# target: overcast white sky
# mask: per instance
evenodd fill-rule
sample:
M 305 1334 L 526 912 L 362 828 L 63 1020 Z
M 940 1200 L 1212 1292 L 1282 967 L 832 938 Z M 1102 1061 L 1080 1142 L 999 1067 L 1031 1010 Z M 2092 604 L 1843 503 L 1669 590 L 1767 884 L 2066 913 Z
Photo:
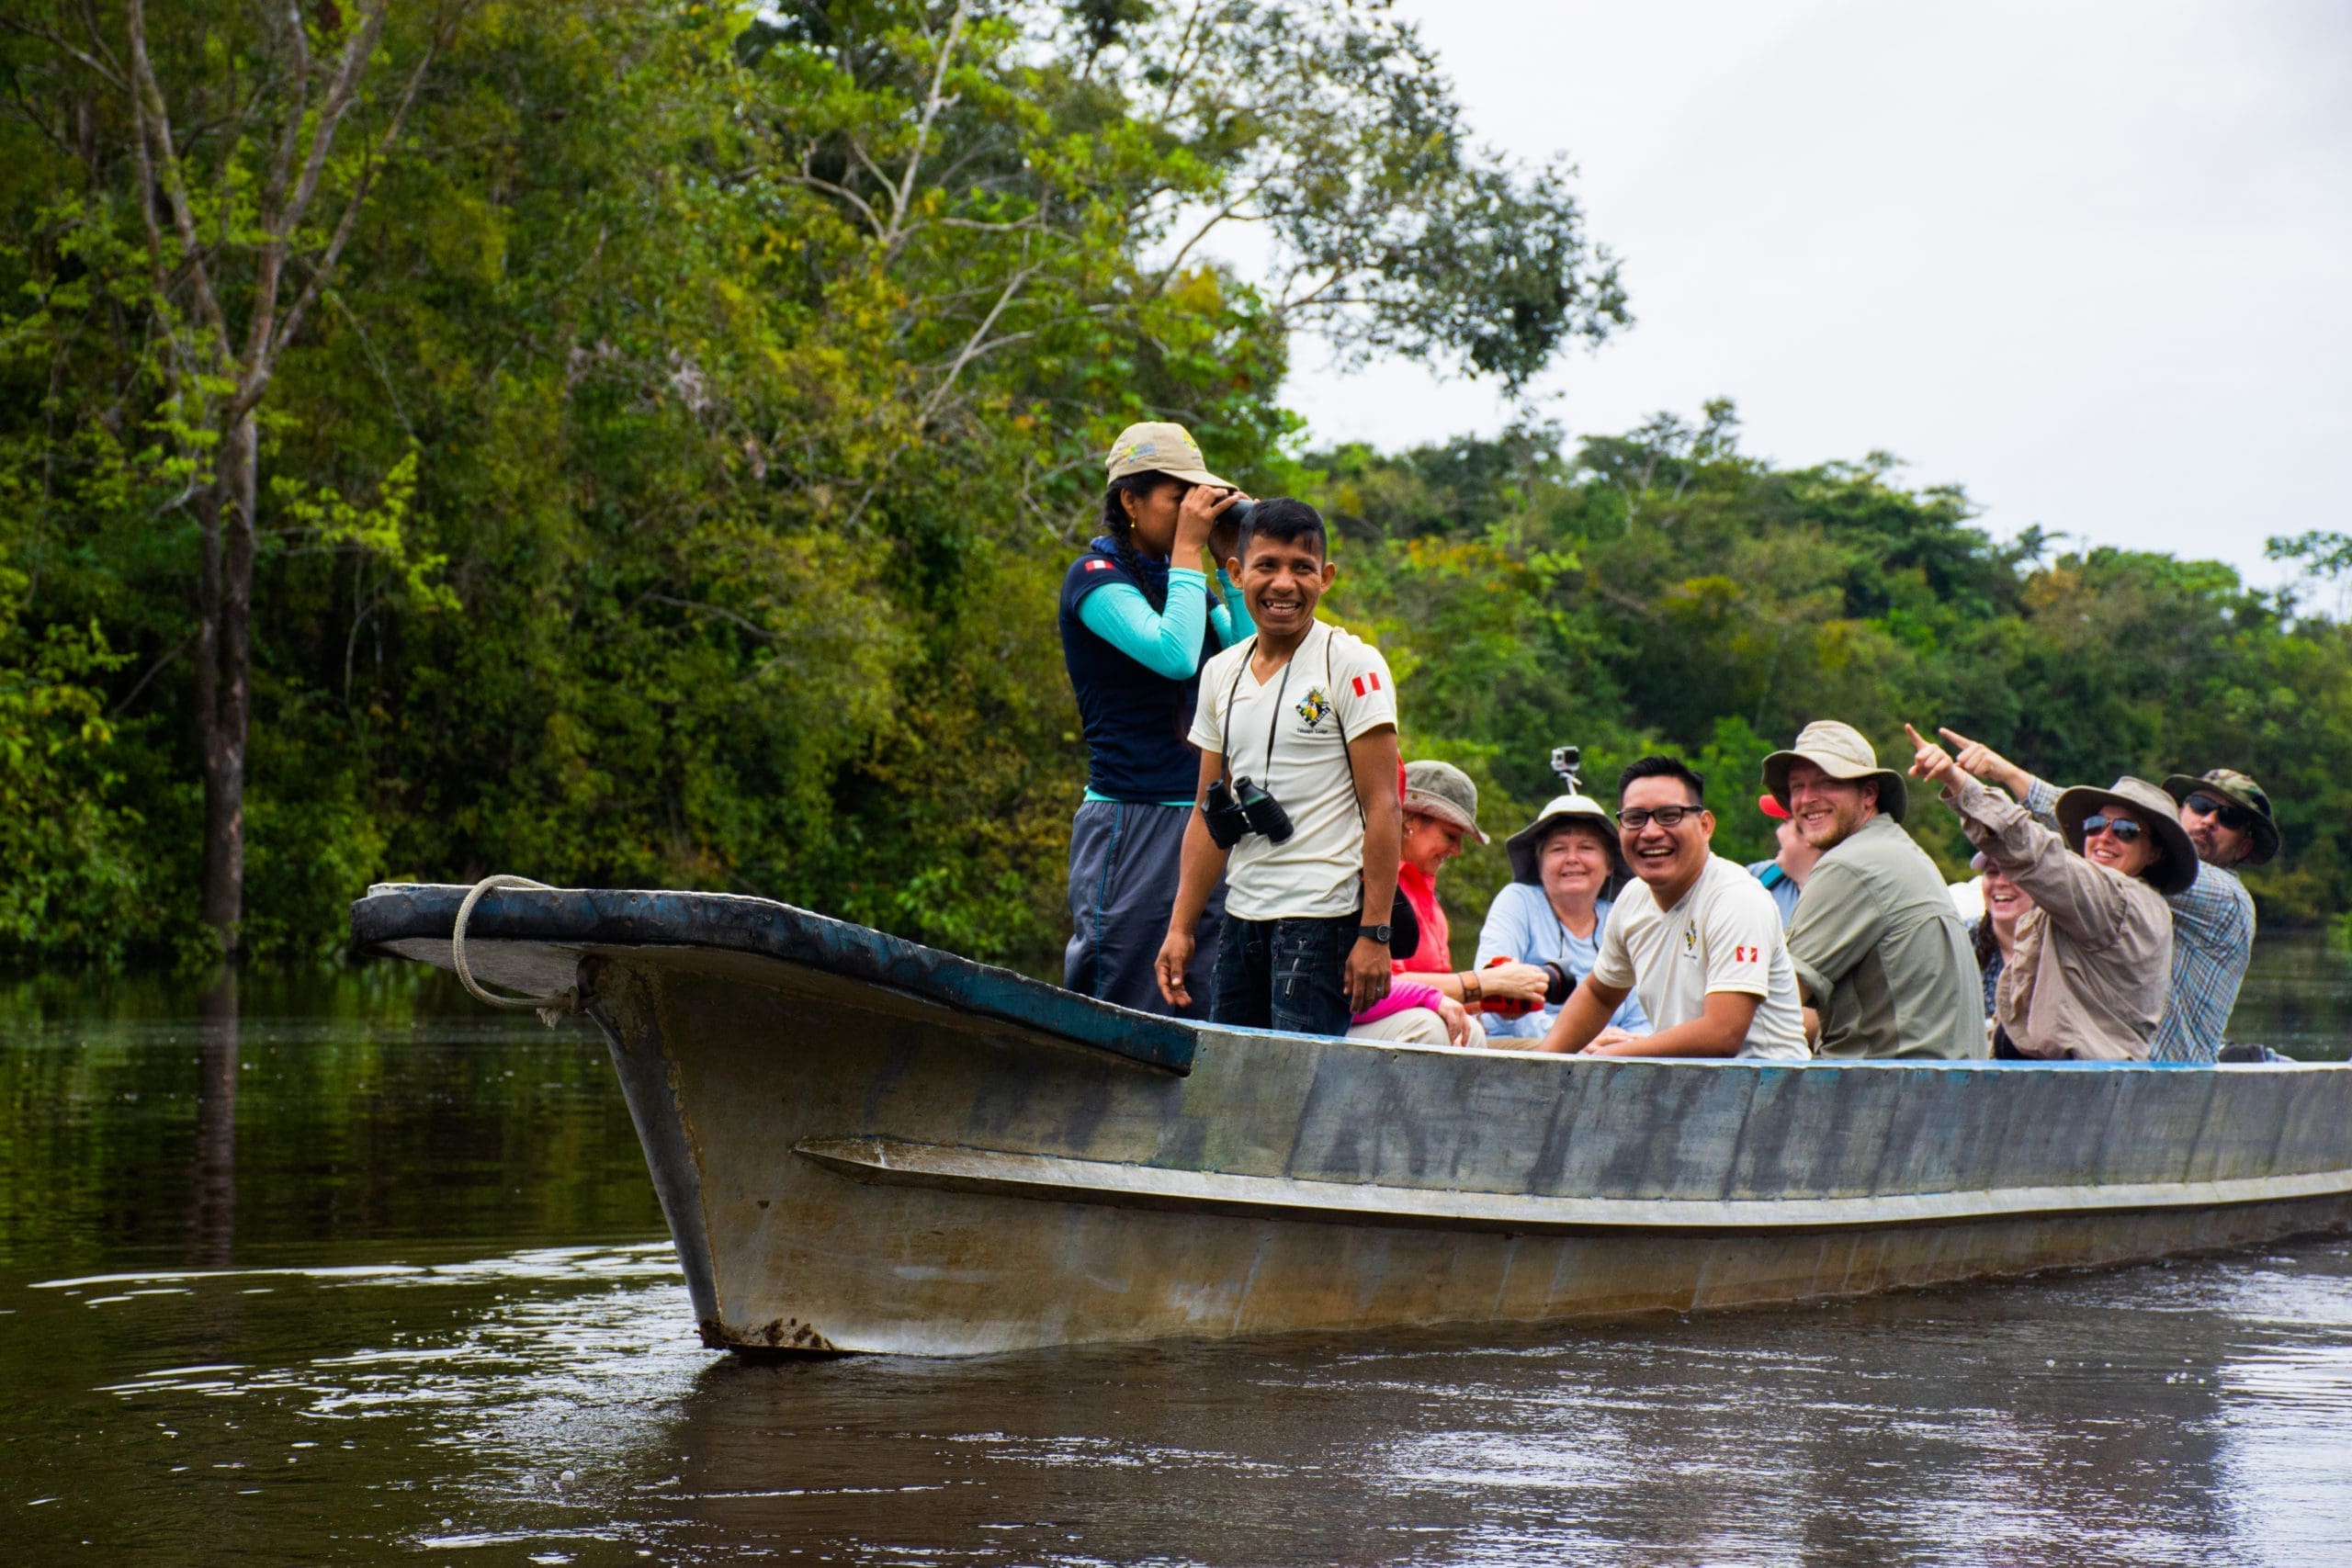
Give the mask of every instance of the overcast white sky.
M 2227 559 L 2265 585 L 2282 579 L 2260 556 L 2266 535 L 2352 528 L 2352 3 L 1890 4 L 1845 1 L 1398 0 L 1446 62 L 1483 140 L 1532 161 L 1558 149 L 1576 158 L 1591 234 L 1622 255 L 1637 326 L 1594 355 L 1573 351 L 1538 387 L 1572 434 L 1619 430 L 1662 408 L 1691 414 L 1709 395 L 1738 400 L 1749 450 L 1792 465 L 1891 450 L 1914 483 L 1962 482 L 2003 537 L 2031 523 L 2087 540 Z M 1362 437 L 1392 447 L 1500 427 L 1510 412 L 1498 391 L 1392 364 L 1338 377 L 1306 347 L 1289 393 L 1317 441 Z

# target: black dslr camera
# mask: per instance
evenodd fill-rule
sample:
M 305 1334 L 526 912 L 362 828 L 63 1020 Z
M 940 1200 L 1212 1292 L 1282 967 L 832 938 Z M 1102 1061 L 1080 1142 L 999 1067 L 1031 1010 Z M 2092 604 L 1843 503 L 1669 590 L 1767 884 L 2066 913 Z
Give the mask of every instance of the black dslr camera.
M 1214 841 L 1219 849 L 1230 851 L 1248 832 L 1260 833 L 1276 845 L 1287 841 L 1295 830 L 1284 808 L 1272 795 L 1245 776 L 1237 776 L 1230 790 L 1221 778 L 1211 783 L 1203 808 L 1203 817 Z

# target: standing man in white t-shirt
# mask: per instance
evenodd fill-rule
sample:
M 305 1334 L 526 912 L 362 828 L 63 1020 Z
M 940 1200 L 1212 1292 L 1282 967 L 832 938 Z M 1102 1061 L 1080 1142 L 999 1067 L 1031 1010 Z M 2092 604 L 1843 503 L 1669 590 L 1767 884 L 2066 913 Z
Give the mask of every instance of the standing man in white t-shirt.
M 1774 899 L 1740 864 L 1712 853 L 1713 815 L 1703 807 L 1703 777 L 1676 760 L 1656 755 L 1632 763 L 1620 777 L 1620 845 L 1638 881 L 1619 898 L 1591 969 L 1567 1000 L 1538 1049 L 1609 1055 L 1805 1058 L 1809 1055 L 1794 974 Z M 1638 1038 L 1603 1030 L 1629 991 L 1636 991 L 1656 1032 Z
M 1336 578 L 1320 514 L 1295 499 L 1258 502 L 1242 525 L 1230 574 L 1244 592 L 1257 635 L 1203 666 L 1198 709 L 1189 739 L 1202 752 L 1197 801 L 1184 834 L 1180 883 L 1157 967 L 1162 996 L 1178 1008 L 1191 1002 L 1184 981 L 1202 910 L 1220 874 L 1227 880 L 1227 912 L 1213 974 L 1208 1016 L 1214 1022 L 1343 1036 L 1353 1015 L 1386 995 L 1391 976 L 1390 925 L 1400 852 L 1399 757 L 1394 680 L 1377 649 L 1315 617 L 1316 604 Z

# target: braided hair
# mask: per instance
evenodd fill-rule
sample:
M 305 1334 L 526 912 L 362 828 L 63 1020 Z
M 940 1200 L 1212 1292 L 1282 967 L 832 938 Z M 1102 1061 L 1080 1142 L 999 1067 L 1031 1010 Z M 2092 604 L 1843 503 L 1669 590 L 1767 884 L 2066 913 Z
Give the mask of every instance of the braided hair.
M 1102 525 L 1115 555 L 1142 589 L 1154 613 L 1165 613 L 1167 590 L 1165 575 L 1146 571 L 1133 541 L 1133 524 L 1122 497 L 1131 495 L 1139 502 L 1147 500 L 1156 488 L 1169 477 L 1155 470 L 1124 476 L 1110 482 L 1103 498 Z

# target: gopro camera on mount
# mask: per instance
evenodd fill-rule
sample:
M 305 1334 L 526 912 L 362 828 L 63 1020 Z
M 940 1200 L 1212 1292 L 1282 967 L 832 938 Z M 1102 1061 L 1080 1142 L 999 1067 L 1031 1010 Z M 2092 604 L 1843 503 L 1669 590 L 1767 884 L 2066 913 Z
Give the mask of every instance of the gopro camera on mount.
M 1555 747 L 1551 753 L 1550 764 L 1552 769 L 1562 780 L 1568 794 L 1581 794 L 1580 774 L 1580 747 L 1574 745 Z

